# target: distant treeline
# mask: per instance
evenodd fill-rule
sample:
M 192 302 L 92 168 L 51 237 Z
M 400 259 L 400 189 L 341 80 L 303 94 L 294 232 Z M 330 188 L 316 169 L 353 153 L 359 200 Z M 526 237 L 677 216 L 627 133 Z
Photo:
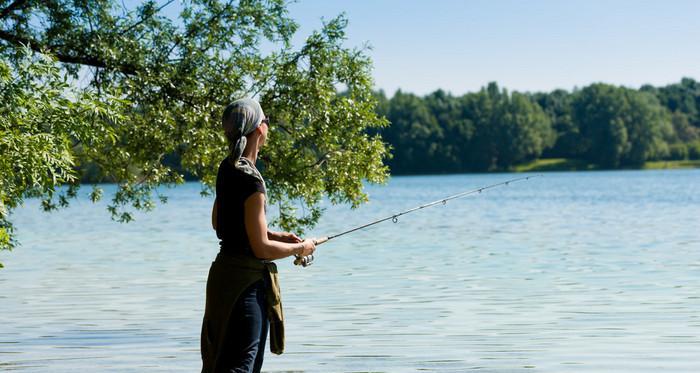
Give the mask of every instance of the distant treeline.
M 440 90 L 423 97 L 398 91 L 389 100 L 383 92 L 378 92 L 378 112 L 388 118 L 392 125 L 379 131 L 384 139 L 393 146 L 393 158 L 388 161 L 392 174 L 461 172 L 498 170 L 508 170 L 517 164 L 541 158 L 569 158 L 588 162 L 602 168 L 638 167 L 651 160 L 700 159 L 700 83 L 685 77 L 681 82 L 661 87 L 643 86 L 639 90 L 597 83 L 573 91 L 557 90 L 546 93 L 510 93 L 493 82 L 478 92 L 455 96 Z

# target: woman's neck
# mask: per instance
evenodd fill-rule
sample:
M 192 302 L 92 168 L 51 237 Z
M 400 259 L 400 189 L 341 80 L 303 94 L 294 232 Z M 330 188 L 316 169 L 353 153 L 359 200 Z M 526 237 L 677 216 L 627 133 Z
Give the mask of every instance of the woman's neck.
M 253 146 L 254 147 L 247 147 L 244 151 L 241 156 L 246 158 L 252 162 L 254 164 L 256 163 L 258 154 L 258 150 L 257 147 Z

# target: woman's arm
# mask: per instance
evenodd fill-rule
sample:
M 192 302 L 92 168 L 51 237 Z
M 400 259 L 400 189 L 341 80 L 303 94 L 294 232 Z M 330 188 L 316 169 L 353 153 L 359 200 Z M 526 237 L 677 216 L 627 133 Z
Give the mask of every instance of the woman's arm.
M 264 193 L 256 192 L 246 199 L 244 205 L 244 215 L 245 227 L 251 246 L 254 255 L 258 258 L 272 260 L 288 257 L 292 255 L 299 255 L 306 256 L 312 254 L 315 249 L 314 241 L 308 239 L 298 243 L 288 243 L 270 240 L 268 237 L 267 224 L 264 209 Z
M 304 241 L 294 233 L 288 232 L 273 232 L 268 229 L 267 233 L 268 239 L 275 241 L 290 243 L 298 243 Z

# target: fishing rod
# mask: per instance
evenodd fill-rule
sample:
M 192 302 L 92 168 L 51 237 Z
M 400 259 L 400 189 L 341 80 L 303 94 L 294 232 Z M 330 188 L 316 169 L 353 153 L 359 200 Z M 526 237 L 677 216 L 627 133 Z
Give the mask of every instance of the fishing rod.
M 334 235 L 319 238 L 314 240 L 314 245 L 320 245 L 332 239 L 360 230 L 385 221 L 390 220 L 395 223 L 398 223 L 398 217 L 412 212 L 439 204 L 446 205 L 447 201 L 463 197 L 471 194 L 480 193 L 483 191 L 501 186 L 507 186 L 512 183 L 528 180 L 532 178 L 542 176 L 540 175 L 529 176 L 517 178 L 467 191 L 453 195 L 425 204 L 388 216 Z M 294 265 L 302 265 L 303 267 L 307 267 L 313 263 L 314 258 L 313 254 L 305 257 L 297 255 L 294 261 Z

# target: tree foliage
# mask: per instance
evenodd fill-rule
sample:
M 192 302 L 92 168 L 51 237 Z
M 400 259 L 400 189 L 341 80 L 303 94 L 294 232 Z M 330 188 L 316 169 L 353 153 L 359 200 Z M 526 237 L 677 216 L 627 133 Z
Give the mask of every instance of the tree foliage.
M 528 93 L 508 92 L 491 83 L 479 91 L 456 97 L 439 90 L 423 97 L 399 91 L 389 100 L 382 92 L 376 93 L 378 114 L 386 116 L 393 125 L 380 131 L 393 148 L 394 157 L 388 163 L 393 173 L 437 173 L 512 169 L 517 164 L 542 157 L 571 158 L 595 164 L 602 168 L 638 167 L 648 160 L 700 158 L 700 121 L 696 121 L 696 115 L 700 110 L 700 84 L 689 78 L 684 78 L 680 83 L 659 87 L 645 86 L 638 90 L 598 83 L 570 92 L 560 89 L 550 92 Z
M 467 111 L 476 128 L 474 136 L 469 146 L 473 166 L 478 170 L 505 169 L 515 164 L 538 158 L 545 148 L 553 144 L 555 135 L 551 128 L 550 118 L 546 116 L 542 109 L 528 97 L 517 92 L 510 94 L 504 89 L 500 91 L 496 83 L 491 83 L 478 93 L 465 96 Z
M 23 197 L 43 197 L 43 209 L 49 210 L 68 205 L 68 200 L 76 194 L 79 181 L 75 169 L 80 167 L 79 160 L 93 157 L 96 149 L 114 146 L 116 139 L 113 128 L 122 121 L 123 100 L 106 93 L 102 97 L 107 99 L 102 100 L 92 93 L 71 89 L 53 60 L 44 55 L 34 55 L 26 48 L 20 51 L 21 58 L 15 67 L 0 60 L 0 155 L 0 243 L 0 247 L 12 247 L 12 225 L 8 219 L 9 211 L 21 203 Z M 56 194 L 58 187 L 64 183 L 69 186 L 61 192 Z
M 664 152 L 664 134 L 669 132 L 668 121 L 656 98 L 650 94 L 604 84 L 593 84 L 577 93 L 572 103 L 574 119 L 578 125 L 583 145 L 583 155 L 588 159 L 605 167 L 618 167 L 622 165 L 641 165 L 644 161 Z
M 153 208 L 158 191 L 160 185 L 183 182 L 183 169 L 203 181 L 207 193 L 213 184 L 219 162 L 227 155 L 227 145 L 219 128 L 222 106 L 242 96 L 257 96 L 272 119 L 273 130 L 265 150 L 265 175 L 269 182 L 269 202 L 280 206 L 280 214 L 274 222 L 285 229 L 300 230 L 315 223 L 320 218 L 319 199 L 328 194 L 332 202 L 345 202 L 356 206 L 366 199 L 361 181 L 384 182 L 388 172 L 382 161 L 388 151 L 380 138 L 367 133 L 388 123 L 375 113 L 376 101 L 371 91 L 370 62 L 364 50 L 344 47 L 346 19 L 340 15 L 309 36 L 300 48 L 293 48 L 290 41 L 298 26 L 288 17 L 285 0 L 256 0 L 236 1 L 194 0 L 184 2 L 178 20 L 162 16 L 162 8 L 173 2 L 146 1 L 136 9 L 123 9 L 119 2 L 110 0 L 0 1 L 0 71 L 2 75 L 0 162 L 1 171 L 0 248 L 12 247 L 9 211 L 28 197 L 41 197 L 46 207 L 65 206 L 76 192 L 87 169 L 97 181 L 113 181 L 119 186 L 108 207 L 115 220 L 131 221 L 131 210 Z M 179 159 L 181 170 L 166 160 L 173 157 Z M 102 191 L 96 186 L 91 196 L 99 200 Z M 339 86 L 347 91 L 342 95 L 336 94 Z M 301 206 L 306 214 L 295 211 Z
M 525 95 L 518 93 L 510 94 L 493 83 L 478 92 L 455 97 L 440 90 L 423 98 L 398 91 L 386 104 L 381 114 L 386 115 L 392 126 L 382 130 L 382 136 L 394 147 L 393 158 L 388 163 L 394 173 L 457 172 L 503 169 L 520 162 L 539 157 L 545 148 L 552 145 L 555 139 L 555 134 L 551 127 L 550 119 L 538 105 Z

